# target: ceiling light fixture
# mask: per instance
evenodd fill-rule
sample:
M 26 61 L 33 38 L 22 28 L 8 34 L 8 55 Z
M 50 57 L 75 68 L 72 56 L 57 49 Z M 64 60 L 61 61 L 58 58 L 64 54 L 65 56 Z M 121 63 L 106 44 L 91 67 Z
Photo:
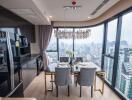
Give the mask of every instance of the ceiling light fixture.
M 73 5 L 63 6 L 64 9 L 69 9 L 76 10 L 82 7 L 81 5 L 77 5 L 77 4 L 76 0 L 72 0 L 71 4 Z
M 71 10 L 76 10 L 82 7 L 83 6 L 79 5 L 77 6 L 63 6 L 63 8 L 68 10 L 73 9 Z
M 89 19 L 92 17 L 88 16 L 88 20 Z
M 74 0 L 72 1 L 72 5 L 76 5 L 77 2 Z
M 77 31 L 75 31 L 67 30 L 66 26 L 63 30 L 58 30 L 58 29 L 54 31 L 55 34 L 57 38 L 63 39 L 63 38 L 67 39 L 68 38 L 74 38 L 81 39 L 88 38 L 90 36 L 91 32 L 91 30 L 89 29 L 84 30 L 80 29 Z M 81 5 L 77 5 L 77 4 L 76 0 L 72 0 L 71 4 L 73 5 L 67 6 L 63 6 L 64 10 L 64 19 L 66 20 L 66 13 L 65 15 L 66 12 L 65 11 L 71 9 L 71 10 L 75 10 L 82 7 Z
M 50 19 L 51 18 L 47 17 L 48 22 L 50 22 Z
M 64 29 L 61 30 L 58 29 L 54 31 L 56 37 L 60 39 L 63 39 L 64 38 L 64 39 L 69 39 L 69 38 L 72 38 L 73 39 L 74 38 L 74 39 L 84 39 L 84 38 L 88 38 L 91 35 L 91 30 L 90 29 L 85 29 L 85 30 L 80 29 L 76 31 L 67 30 L 67 28 L 65 26 Z M 64 18 L 66 20 L 66 12 L 65 12 L 67 9 L 64 9 Z M 69 7 L 69 6 L 68 6 Z M 74 7 L 75 7 L 75 6 Z M 75 9 L 75 8 L 74 8 Z
M 49 16 L 49 18 L 52 18 L 52 16 Z
M 54 32 L 56 37 L 60 39 L 72 39 L 70 38 L 79 39 L 84 39 L 90 37 L 91 33 L 91 30 L 89 29 L 84 30 L 80 29 L 77 31 L 75 31 L 67 30 L 65 27 L 64 30 L 55 30 Z

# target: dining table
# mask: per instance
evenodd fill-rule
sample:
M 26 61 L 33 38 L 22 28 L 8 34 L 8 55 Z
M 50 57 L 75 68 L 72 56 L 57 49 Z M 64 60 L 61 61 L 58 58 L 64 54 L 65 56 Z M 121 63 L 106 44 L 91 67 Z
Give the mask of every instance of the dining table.
M 67 63 L 65 62 L 61 62 L 57 63 L 50 63 L 47 68 L 46 68 L 44 73 L 45 87 L 45 94 L 46 96 L 48 91 L 53 91 L 53 87 L 54 79 L 53 77 L 55 73 L 55 68 L 58 67 L 67 68 L 65 67 L 71 68 L 71 74 L 74 75 L 78 75 L 80 73 L 80 69 L 83 68 L 96 68 L 96 71 L 100 71 L 100 67 L 94 63 L 92 62 L 79 62 L 71 66 Z M 51 85 L 51 89 L 47 89 L 47 76 L 50 75 L 51 77 L 51 81 L 50 79 Z

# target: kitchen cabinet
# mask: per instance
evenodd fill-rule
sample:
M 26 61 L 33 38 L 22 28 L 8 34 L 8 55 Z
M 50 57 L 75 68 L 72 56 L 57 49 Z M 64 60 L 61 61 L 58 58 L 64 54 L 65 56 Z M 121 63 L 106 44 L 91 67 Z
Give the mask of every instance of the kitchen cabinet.
M 23 85 L 24 91 L 28 86 L 33 80 L 36 76 L 37 74 L 37 68 L 36 59 L 34 59 L 28 62 L 23 65 L 22 66 L 22 73 Z

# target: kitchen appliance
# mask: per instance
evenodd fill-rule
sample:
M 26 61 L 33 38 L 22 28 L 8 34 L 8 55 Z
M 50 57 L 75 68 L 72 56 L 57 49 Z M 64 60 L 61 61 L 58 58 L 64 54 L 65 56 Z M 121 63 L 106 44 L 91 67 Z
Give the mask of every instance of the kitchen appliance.
M 20 38 L 20 46 L 23 47 L 28 47 L 28 42 L 27 37 L 21 35 Z
M 15 51 L 16 53 L 15 42 L 15 38 L 10 38 L 10 35 L 12 35 L 12 33 L 4 32 L 0 31 L 0 97 L 12 96 L 11 95 L 13 94 L 20 84 L 22 84 L 21 71 L 21 67 L 19 63 L 15 62 L 14 62 L 13 58 L 16 56 Z

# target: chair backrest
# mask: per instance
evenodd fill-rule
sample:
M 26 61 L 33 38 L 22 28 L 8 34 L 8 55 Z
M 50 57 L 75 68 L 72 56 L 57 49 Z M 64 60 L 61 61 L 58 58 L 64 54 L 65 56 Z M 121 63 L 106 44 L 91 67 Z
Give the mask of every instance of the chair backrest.
M 76 60 L 74 61 L 79 62 L 83 62 L 83 57 L 76 57 Z
M 70 76 L 71 76 L 70 73 L 71 75 L 70 71 L 71 73 L 70 68 L 66 68 L 56 67 L 55 70 L 55 84 L 59 86 L 64 86 L 69 84 Z
M 69 57 L 60 57 L 59 61 L 60 59 L 60 62 L 69 62 Z
M 96 68 L 81 68 L 79 78 L 79 84 L 82 86 L 92 86 L 93 84 L 94 79 L 95 75 Z

